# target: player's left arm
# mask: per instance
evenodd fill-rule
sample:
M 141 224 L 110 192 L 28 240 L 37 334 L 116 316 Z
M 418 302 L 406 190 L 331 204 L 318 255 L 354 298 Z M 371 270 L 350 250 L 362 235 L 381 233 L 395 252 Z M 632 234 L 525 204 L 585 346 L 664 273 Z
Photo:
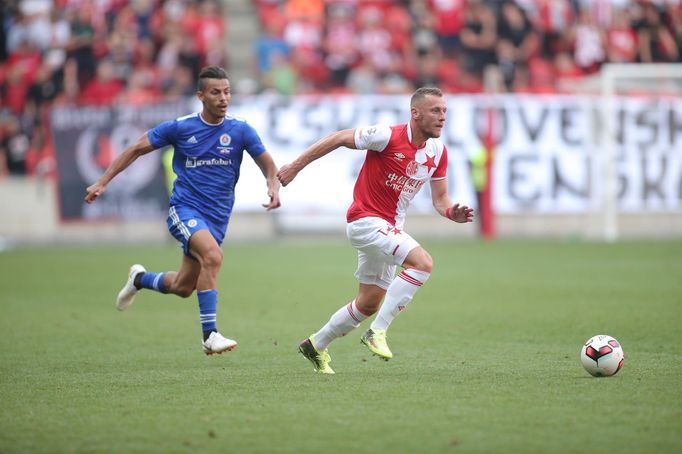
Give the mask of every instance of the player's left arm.
M 430 186 L 431 190 L 433 206 L 439 214 L 455 222 L 462 223 L 473 222 L 473 209 L 465 205 L 461 205 L 458 203 L 453 203 L 448 193 L 447 179 L 443 178 L 441 179 L 431 180 Z
M 343 146 L 350 149 L 357 149 L 355 141 L 355 129 L 345 129 L 330 134 L 311 145 L 298 157 L 293 162 L 283 165 L 278 174 L 278 178 L 283 186 L 287 186 L 297 175 L 301 170 L 314 161 Z
M 279 191 L 280 187 L 280 183 L 277 177 L 278 169 L 270 153 L 266 151 L 253 158 L 254 159 L 267 181 L 268 195 L 270 199 L 269 203 L 263 204 L 261 205 L 268 211 L 280 207 Z

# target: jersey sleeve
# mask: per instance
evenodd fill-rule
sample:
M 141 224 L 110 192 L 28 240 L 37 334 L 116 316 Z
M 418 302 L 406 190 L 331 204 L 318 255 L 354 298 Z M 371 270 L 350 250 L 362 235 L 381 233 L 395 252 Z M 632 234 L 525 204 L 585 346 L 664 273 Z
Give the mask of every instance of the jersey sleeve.
M 431 180 L 436 180 L 443 179 L 447 177 L 448 158 L 447 148 L 443 144 L 443 150 L 437 167 L 431 177 Z
M 384 125 L 373 125 L 371 126 L 367 126 L 359 127 L 355 129 L 354 137 L 356 148 L 360 150 L 366 150 L 383 151 L 388 144 L 392 133 L 390 126 Z
M 249 154 L 253 159 L 266 151 L 265 147 L 256 131 L 252 126 L 247 123 L 244 123 L 243 131 L 244 133 L 243 137 L 244 141 L 244 148 Z
M 158 149 L 174 143 L 177 135 L 178 124 L 176 120 L 172 120 L 161 123 L 148 131 L 148 138 L 150 142 L 155 149 Z

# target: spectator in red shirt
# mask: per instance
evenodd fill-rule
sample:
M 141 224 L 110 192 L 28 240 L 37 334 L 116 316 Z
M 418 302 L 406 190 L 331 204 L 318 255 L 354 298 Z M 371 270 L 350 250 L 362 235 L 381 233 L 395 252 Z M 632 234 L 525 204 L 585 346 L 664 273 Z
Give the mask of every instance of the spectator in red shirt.
M 435 30 L 439 38 L 441 47 L 446 57 L 453 57 L 458 52 L 461 44 L 460 35 L 463 25 L 462 11 L 466 0 L 429 0 L 436 19 L 436 23 Z
M 114 104 L 124 87 L 122 82 L 114 78 L 114 70 L 112 62 L 108 58 L 100 61 L 97 67 L 96 77 L 86 85 L 79 98 L 81 104 L 89 105 L 108 106 Z
M 25 98 L 28 90 L 33 81 L 34 75 L 40 65 L 41 59 L 41 55 L 34 45 L 29 40 L 24 40 L 18 46 L 15 51 L 11 53 L 6 63 L 6 77 L 2 87 L 2 100 L 12 112 L 19 114 L 23 111 L 25 104 Z
M 623 9 L 615 12 L 612 26 L 606 31 L 606 41 L 608 60 L 615 63 L 628 63 L 635 62 L 637 58 L 637 35 L 630 25 L 630 17 L 627 10 Z
M 118 101 L 130 105 L 146 105 L 158 101 L 160 95 L 153 85 L 154 79 L 149 79 L 146 73 L 142 70 L 137 69 L 133 71 L 127 81 L 127 85 L 118 97 Z

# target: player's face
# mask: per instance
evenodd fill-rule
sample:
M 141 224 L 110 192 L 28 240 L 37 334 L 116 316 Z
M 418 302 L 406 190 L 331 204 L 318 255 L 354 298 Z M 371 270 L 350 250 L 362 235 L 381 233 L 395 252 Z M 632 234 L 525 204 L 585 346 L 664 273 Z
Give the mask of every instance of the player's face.
M 431 138 L 437 138 L 441 136 L 442 129 L 444 126 L 446 116 L 447 108 L 443 97 L 428 95 L 412 108 L 412 117 L 417 126 L 426 137 Z
M 228 79 L 205 79 L 202 91 L 197 92 L 197 96 L 201 101 L 203 105 L 203 115 L 206 120 L 210 122 L 219 122 L 226 114 L 231 98 L 231 88 Z

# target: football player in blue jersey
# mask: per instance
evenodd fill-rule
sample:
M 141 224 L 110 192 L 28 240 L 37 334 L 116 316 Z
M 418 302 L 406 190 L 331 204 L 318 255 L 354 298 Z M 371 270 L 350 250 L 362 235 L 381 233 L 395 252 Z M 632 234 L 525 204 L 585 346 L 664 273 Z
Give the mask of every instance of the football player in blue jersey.
M 141 264 L 135 264 L 130 268 L 126 284 L 118 294 L 116 306 L 121 312 L 131 306 L 140 288 L 187 297 L 197 291 L 201 324 L 203 332 L 203 350 L 208 356 L 230 350 L 237 346 L 237 341 L 223 337 L 217 330 L 216 319 L 218 298 L 217 280 L 223 259 L 222 245 L 234 202 L 234 192 L 244 151 L 252 157 L 266 178 L 269 202 L 263 205 L 268 211 L 280 207 L 279 182 L 276 176 L 278 170 L 272 157 L 266 150 L 254 128 L 244 121 L 227 113 L 231 97 L 231 88 L 225 69 L 211 65 L 200 72 L 197 95 L 202 104 L 202 111 L 159 124 L 145 133 L 138 141 L 125 149 L 111 164 L 98 181 L 86 189 L 85 202 L 92 203 L 105 192 L 110 181 L 142 155 L 169 145 L 174 146 L 173 169 L 177 176 L 173 186 L 167 222 L 169 231 L 182 245 L 184 253 L 179 270 L 156 273 L 147 271 Z

